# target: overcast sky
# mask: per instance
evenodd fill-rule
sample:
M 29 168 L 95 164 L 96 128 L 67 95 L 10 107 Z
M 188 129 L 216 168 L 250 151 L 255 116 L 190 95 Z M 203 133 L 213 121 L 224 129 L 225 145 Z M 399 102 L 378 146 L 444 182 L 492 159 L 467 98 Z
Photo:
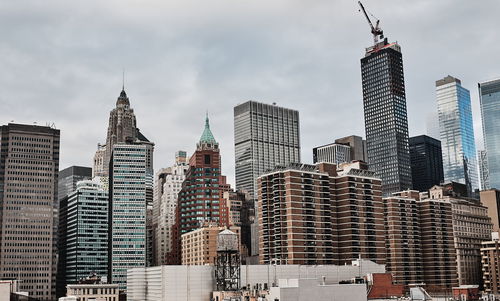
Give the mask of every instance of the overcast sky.
M 97 143 L 105 141 L 109 112 L 114 106 L 122 86 L 122 70 L 125 69 L 125 87 L 141 130 L 155 145 L 155 169 L 173 164 L 175 150 L 185 150 L 192 154 L 203 129 L 205 111 L 209 111 L 212 130 L 221 147 L 224 174 L 234 183 L 233 106 L 251 99 L 300 110 L 302 160 L 306 163 L 312 162 L 312 147 L 331 142 L 336 138 L 353 134 L 364 136 L 360 62 L 364 49 L 372 44 L 372 37 L 367 23 L 354 0 L 271 0 L 65 1 L 20 1 L 0 0 L 0 123 L 54 123 L 61 131 L 61 169 L 73 165 L 91 166 Z M 400 43 L 403 54 L 410 136 L 425 134 L 427 114 L 436 111 L 434 81 L 449 74 L 461 79 L 463 85 L 471 91 L 478 148 L 482 148 L 481 126 L 477 87 L 479 81 L 500 77 L 500 1 L 440 0 L 364 0 L 365 7 L 380 20 L 387 38 Z

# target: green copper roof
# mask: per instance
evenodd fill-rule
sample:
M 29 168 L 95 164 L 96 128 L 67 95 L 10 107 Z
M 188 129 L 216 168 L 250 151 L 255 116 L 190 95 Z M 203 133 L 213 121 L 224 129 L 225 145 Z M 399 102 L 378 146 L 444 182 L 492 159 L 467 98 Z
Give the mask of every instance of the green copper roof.
M 208 114 L 207 114 L 205 122 L 205 127 L 202 135 L 199 142 L 202 143 L 217 144 L 217 143 L 210 129 Z

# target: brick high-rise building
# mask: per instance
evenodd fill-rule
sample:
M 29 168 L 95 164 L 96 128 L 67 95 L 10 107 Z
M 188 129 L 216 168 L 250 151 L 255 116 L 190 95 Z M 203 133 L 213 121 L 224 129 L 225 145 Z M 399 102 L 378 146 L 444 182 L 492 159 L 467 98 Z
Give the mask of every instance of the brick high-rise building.
M 282 168 L 276 168 L 271 172 L 266 173 L 258 178 L 258 214 L 259 236 L 259 260 L 261 264 L 268 264 L 277 261 L 284 264 L 334 264 L 338 258 L 338 251 L 335 217 L 335 209 L 331 195 L 334 190 L 334 181 L 331 177 L 335 176 L 335 165 L 329 164 L 330 172 L 320 172 L 315 165 L 299 164 L 293 164 Z
M 221 174 L 221 161 L 219 145 L 215 139 L 210 129 L 209 120 L 207 115 L 205 122 L 205 127 L 196 149 L 189 161 L 189 166 L 181 189 L 178 195 L 178 200 L 176 210 L 176 222 L 172 230 L 172 249 L 168 257 L 168 264 L 180 264 L 181 260 L 181 236 L 184 234 L 205 226 L 209 224 L 221 226 L 229 226 L 229 219 L 227 209 L 223 196 L 224 191 L 230 190 L 229 186 L 226 182 L 226 177 Z
M 480 251 L 481 253 L 481 259 L 483 275 L 484 291 L 487 295 L 488 294 L 500 295 L 500 263 L 498 259 L 500 256 L 500 244 L 498 232 L 494 232 L 491 236 L 493 236 L 491 240 L 482 242 Z
M 339 264 L 347 263 L 356 258 L 368 259 L 381 264 L 385 263 L 386 257 L 385 255 L 384 222 L 381 179 L 377 177 L 375 172 L 368 170 L 368 165 L 364 162 L 353 162 L 355 163 L 342 164 L 338 166 L 335 179 L 335 200 L 337 219 L 336 217 L 339 246 Z
M 0 230 L 0 278 L 10 278 L 20 280 L 20 291 L 27 291 L 30 296 L 40 300 L 55 300 L 56 253 L 57 213 L 57 192 L 59 161 L 60 131 L 51 127 L 17 124 L 11 123 L 0 127 Z
M 453 183 L 453 185 L 435 186 L 429 190 L 430 199 L 449 202 L 452 209 L 453 235 L 454 243 L 456 251 L 456 260 L 458 275 L 458 281 L 460 285 L 480 285 L 482 281 L 481 260 L 480 250 L 482 241 L 488 240 L 492 231 L 492 226 L 491 219 L 488 215 L 488 208 L 480 204 L 479 200 L 458 196 L 468 190 L 465 184 Z M 457 193 L 454 189 L 462 191 Z
M 422 254 L 424 283 L 429 291 L 446 291 L 451 292 L 452 287 L 458 286 L 456 255 L 454 242 L 452 208 L 451 203 L 447 201 L 430 199 L 424 199 L 419 202 L 420 212 L 420 235 Z
M 384 207 L 386 234 L 386 243 L 387 257 L 386 270 L 393 275 L 395 283 L 407 285 L 413 283 L 419 283 L 423 282 L 423 271 L 425 267 L 422 266 L 422 253 L 420 235 L 420 217 L 418 196 L 417 192 L 417 198 L 403 195 L 395 195 L 384 199 Z
M 381 198 L 381 182 L 372 172 L 367 170 L 366 164 L 359 162 L 341 165 L 338 170 L 336 164 L 320 163 L 316 165 L 294 164 L 284 167 L 279 167 L 259 177 L 258 223 L 259 227 L 259 258 L 261 263 L 269 263 L 276 260 L 293 264 L 344 264 L 360 257 L 379 263 L 385 263 L 385 248 L 383 206 Z

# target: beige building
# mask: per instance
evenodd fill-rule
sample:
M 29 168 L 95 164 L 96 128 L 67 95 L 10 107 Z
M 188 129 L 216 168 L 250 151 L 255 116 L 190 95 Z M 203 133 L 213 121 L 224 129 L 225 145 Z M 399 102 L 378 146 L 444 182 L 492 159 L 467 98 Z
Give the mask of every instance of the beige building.
M 181 235 L 182 265 L 213 265 L 215 261 L 215 257 L 217 256 L 217 237 L 220 232 L 226 229 L 225 227 L 207 225 L 199 229 Z M 240 227 L 233 226 L 228 229 L 238 234 L 240 240 Z
M 51 127 L 30 125 L 10 124 L 0 127 L 0 137 L 1 141 L 0 160 L 0 278 L 16 279 L 20 281 L 19 290 L 29 292 L 29 296 L 41 300 L 53 300 L 55 295 L 56 258 L 57 258 L 54 233 L 57 226 L 57 192 L 59 161 L 60 131 Z
M 488 208 L 482 205 L 478 200 L 462 197 L 458 190 L 465 189 L 465 186 L 461 187 L 456 186 L 464 184 L 453 183 L 442 186 L 435 186 L 429 190 L 430 199 L 441 200 L 451 203 L 453 223 L 453 235 L 457 258 L 456 259 L 459 285 L 478 285 L 482 282 L 481 261 L 481 256 L 480 251 L 482 242 L 490 239 L 490 234 L 492 231 L 492 225 L 490 217 L 488 215 Z
M 483 206 L 487 207 L 487 211 L 493 225 L 493 231 L 498 232 L 500 231 L 500 190 L 494 189 L 486 190 L 480 192 L 480 200 Z
M 119 284 L 72 284 L 67 286 L 67 297 L 76 297 L 76 301 L 119 301 Z
M 484 288 L 484 293 L 499 295 L 500 293 L 500 265 L 499 261 L 500 255 L 500 245 L 498 232 L 494 232 L 496 233 L 492 233 L 492 240 L 488 241 L 482 242 L 481 253 L 481 259 L 483 276 Z

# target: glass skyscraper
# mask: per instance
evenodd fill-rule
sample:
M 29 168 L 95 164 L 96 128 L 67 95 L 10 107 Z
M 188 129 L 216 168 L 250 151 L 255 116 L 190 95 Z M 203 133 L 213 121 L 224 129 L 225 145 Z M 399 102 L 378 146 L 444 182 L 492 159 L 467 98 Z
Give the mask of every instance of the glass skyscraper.
M 400 46 L 396 43 L 389 43 L 385 39 L 375 45 L 366 49 L 365 57 L 361 59 L 365 127 L 369 168 L 374 171 L 382 180 L 382 186 L 383 194 L 386 195 L 412 188 L 412 178 L 410 166 L 410 161 L 407 113 L 402 55 Z
M 423 135 L 412 137 L 409 140 L 412 176 L 413 184 L 413 189 L 423 192 L 428 190 L 435 185 L 440 185 L 443 180 L 443 174 L 442 151 L 440 141 L 429 136 Z
M 500 189 L 500 79 L 486 81 L 488 82 L 479 83 L 479 89 L 481 112 L 482 116 L 484 140 L 486 151 L 487 164 L 489 172 L 489 186 L 492 188 Z
M 147 242 L 146 220 L 147 198 L 147 189 L 149 178 L 147 159 L 148 155 L 148 145 L 140 144 L 128 144 L 118 143 L 113 146 L 111 158 L 110 179 L 110 220 L 109 253 L 110 261 L 109 278 L 113 284 L 119 284 L 121 289 L 126 289 L 126 278 L 128 269 L 147 266 L 146 246 Z
M 440 80 L 436 81 L 436 90 L 440 132 L 443 160 L 444 178 L 445 182 L 452 181 L 462 183 L 466 185 L 470 196 L 477 189 L 479 189 L 478 176 L 478 169 L 474 136 L 472 112 L 471 107 L 470 92 L 462 86 L 460 80 L 451 76 L 448 76 Z
M 60 202 L 59 237 L 59 255 L 57 279 L 58 287 L 58 296 L 65 296 L 66 288 L 66 284 L 77 284 L 80 279 L 88 277 L 94 273 L 101 277 L 107 276 L 108 269 L 108 194 L 101 183 L 87 180 L 77 182 L 76 190 L 64 197 Z

